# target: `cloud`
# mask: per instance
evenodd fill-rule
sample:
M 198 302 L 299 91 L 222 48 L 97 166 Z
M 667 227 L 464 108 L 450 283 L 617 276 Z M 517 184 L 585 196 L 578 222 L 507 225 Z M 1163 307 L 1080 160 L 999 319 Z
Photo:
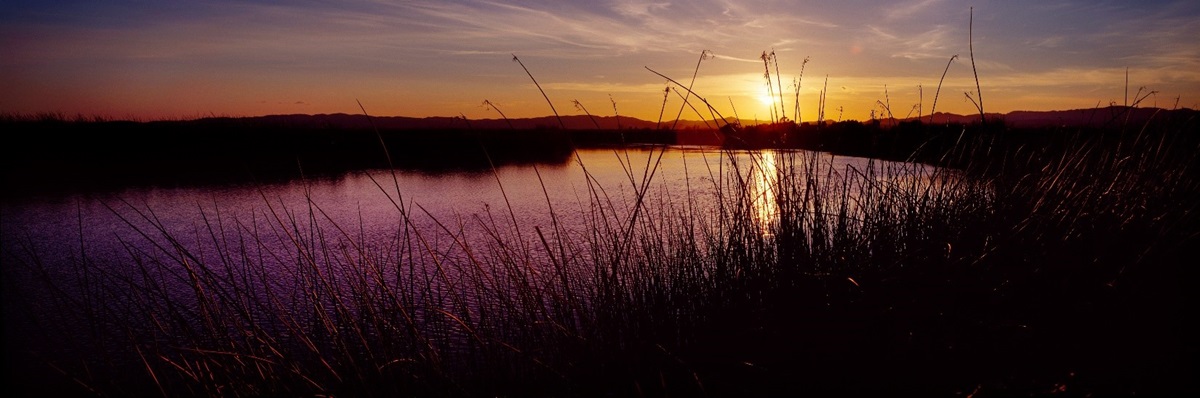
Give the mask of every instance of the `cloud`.
M 764 61 L 758 58 L 744 58 L 729 56 L 728 55 L 714 54 L 713 56 L 718 59 L 730 60 L 733 61 L 760 64 Z
M 806 44 L 820 39 L 808 34 L 798 34 L 804 29 L 838 27 L 830 20 L 775 11 L 762 5 L 728 1 L 676 3 L 620 1 L 605 8 L 588 8 L 564 3 L 553 8 L 539 8 L 495 2 L 457 3 L 420 1 L 403 3 L 402 7 L 414 22 L 398 19 L 397 24 L 419 24 L 421 29 L 404 29 L 427 45 L 451 52 L 488 51 L 484 46 L 501 47 L 503 51 L 515 51 L 557 58 L 591 58 L 616 54 L 634 54 L 663 52 L 690 53 L 706 48 L 716 50 L 744 47 L 748 44 L 763 47 Z
M 917 14 L 925 11 L 943 1 L 940 0 L 921 0 L 917 1 L 911 1 L 897 5 L 891 7 L 885 15 L 885 18 L 891 20 L 909 18 Z
M 663 90 L 663 85 L 659 83 L 649 84 L 632 84 L 603 82 L 599 83 L 583 82 L 560 82 L 558 83 L 548 83 L 541 85 L 548 90 L 575 91 L 586 91 L 604 93 L 644 93 L 659 92 Z
M 1046 37 L 1036 39 L 1026 40 L 1025 44 L 1032 47 L 1039 47 L 1051 49 L 1061 48 L 1067 40 L 1066 36 L 1058 35 L 1054 36 Z
M 672 3 L 666 2 L 655 3 L 651 2 L 634 1 L 622 0 L 613 5 L 613 9 L 622 15 L 632 17 L 648 17 L 659 11 L 666 11 Z
M 520 47 L 525 50 L 554 49 L 553 55 L 560 57 L 593 57 L 599 54 L 643 51 L 669 44 L 661 35 L 645 34 L 633 19 L 601 14 L 585 9 L 574 9 L 567 12 L 551 12 L 528 7 L 490 2 L 472 4 L 412 2 L 405 5 L 418 15 L 427 31 L 420 34 L 422 43 L 451 51 L 488 51 L 487 47 Z
M 14 98 L 75 89 L 77 98 L 129 87 L 127 96 L 152 95 L 167 88 L 202 83 L 219 104 L 249 83 L 285 98 L 311 98 L 311 105 L 329 103 L 312 97 L 317 92 L 356 96 L 376 90 L 411 91 L 413 109 L 434 109 L 430 96 L 493 97 L 529 80 L 507 61 L 511 53 L 544 61 L 533 71 L 541 82 L 557 89 L 602 93 L 639 92 L 661 97 L 661 80 L 640 68 L 645 64 L 674 77 L 691 76 L 699 51 L 711 50 L 716 56 L 702 65 L 699 79 L 713 85 L 699 90 L 715 98 L 760 84 L 762 61 L 755 57 L 762 51 L 779 51 L 784 79 L 799 71 L 802 58 L 812 55 L 805 84 L 826 75 L 853 91 L 888 84 L 934 86 L 951 54 L 960 54 L 945 83 L 975 87 L 968 62 L 967 3 L 938 0 L 908 0 L 882 7 L 866 7 L 854 1 L 833 4 L 804 0 L 787 2 L 747 0 L 557 2 L 486 0 L 433 1 L 429 0 L 277 3 L 210 0 L 198 2 L 140 5 L 118 2 L 38 5 L 40 12 L 12 11 L 0 19 L 1 84 L 27 88 Z M 992 101 L 988 90 L 1052 94 L 1066 87 L 1123 84 L 1125 66 L 1131 68 L 1132 80 L 1167 91 L 1179 85 L 1185 97 L 1198 95 L 1200 63 L 1200 2 L 1174 1 L 1139 4 L 1016 0 L 1002 3 L 983 3 L 975 8 L 974 44 L 985 100 Z M 746 74 L 751 81 L 737 81 L 738 74 Z
M 912 59 L 916 60 L 925 59 L 939 59 L 947 57 L 952 51 L 951 38 L 957 36 L 957 30 L 951 25 L 935 25 L 924 31 L 908 34 L 893 33 L 880 26 L 867 25 L 867 29 L 873 34 L 872 46 L 877 50 L 889 54 L 890 57 Z

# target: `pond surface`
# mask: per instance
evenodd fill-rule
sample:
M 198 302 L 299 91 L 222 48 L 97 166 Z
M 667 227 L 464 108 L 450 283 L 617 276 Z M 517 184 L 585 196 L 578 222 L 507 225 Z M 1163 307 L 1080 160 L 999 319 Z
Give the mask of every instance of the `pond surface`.
M 214 230 L 231 231 L 274 223 L 341 227 L 345 238 L 362 242 L 386 240 L 405 219 L 432 232 L 473 231 L 494 221 L 499 225 L 524 227 L 531 238 L 535 226 L 548 230 L 554 222 L 568 230 L 579 227 L 598 204 L 619 218 L 631 215 L 641 193 L 645 211 L 654 212 L 673 206 L 689 206 L 692 214 L 709 214 L 715 209 L 714 193 L 746 183 L 763 200 L 755 200 L 755 213 L 762 223 L 774 216 L 774 200 L 767 199 L 786 156 L 793 168 L 814 161 L 832 173 L 888 167 L 888 162 L 810 152 L 743 151 L 733 152 L 700 148 L 672 148 L 665 150 L 637 148 L 614 150 L 593 149 L 576 151 L 577 157 L 565 164 L 506 166 L 491 172 L 454 172 L 433 174 L 411 171 L 374 170 L 277 184 L 188 187 L 144 187 L 109 193 L 42 196 L 2 204 L 4 252 L 8 254 L 35 254 L 47 264 L 78 258 L 81 252 L 93 260 L 124 256 L 129 243 L 151 253 L 157 250 L 149 243 L 167 234 L 185 246 L 210 244 Z
M 546 289 L 591 283 L 599 257 L 614 255 L 628 261 L 643 255 L 632 251 L 666 249 L 636 246 L 722 234 L 729 219 L 749 219 L 752 232 L 769 241 L 778 221 L 780 184 L 796 184 L 808 176 L 831 181 L 887 181 L 893 187 L 930 176 L 933 168 L 805 151 L 734 151 L 697 147 L 581 149 L 566 163 L 509 165 L 486 172 L 439 172 L 368 170 L 280 183 L 128 188 L 120 191 L 32 196 L 4 202 L 1 208 L 5 319 L 35 322 L 5 322 L 5 349 L 36 352 L 48 357 L 128 355 L 128 338 L 143 344 L 162 337 L 118 337 L 97 340 L 75 339 L 105 327 L 147 327 L 163 316 L 195 317 L 192 326 L 181 326 L 185 338 L 215 300 L 232 299 L 243 318 L 268 320 L 263 333 L 288 333 L 288 320 L 313 321 L 321 312 L 312 305 L 333 305 L 399 291 L 398 306 L 413 309 L 409 323 L 458 311 L 455 321 L 486 311 L 504 312 L 500 306 L 520 283 L 546 283 Z M 452 352 L 466 337 L 445 335 L 440 349 Z M 44 335 L 38 325 L 54 325 L 58 338 Z M 854 205 L 855 197 L 842 197 L 830 202 Z M 353 311 L 373 310 L 367 301 Z M 562 286 L 548 280 L 565 275 Z M 13 355 L 5 361 L 25 361 Z

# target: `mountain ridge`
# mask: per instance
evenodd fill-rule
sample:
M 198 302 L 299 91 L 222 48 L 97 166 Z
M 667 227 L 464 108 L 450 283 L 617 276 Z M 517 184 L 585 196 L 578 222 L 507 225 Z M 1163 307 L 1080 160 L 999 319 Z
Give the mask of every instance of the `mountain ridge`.
M 238 120 L 296 127 L 371 128 L 406 130 L 467 129 L 549 129 L 564 128 L 574 130 L 658 129 L 674 127 L 681 130 L 719 128 L 718 121 L 705 121 L 687 120 L 655 122 L 626 116 L 599 116 L 577 115 L 498 119 L 468 119 L 457 117 L 364 116 L 359 114 L 334 113 L 322 114 L 277 114 L 260 116 L 203 118 L 195 120 Z M 986 113 L 987 120 L 999 120 L 1008 126 L 1020 128 L 1056 127 L 1097 127 L 1119 123 L 1143 123 L 1163 114 L 1194 113 L 1198 111 L 1187 108 L 1172 109 L 1117 106 L 1095 108 L 1047 111 L 1031 111 L 1021 110 L 1004 113 Z M 875 119 L 884 124 L 919 121 L 926 123 L 971 124 L 979 121 L 979 114 L 965 115 L 941 112 L 930 115 L 923 115 L 919 117 Z M 742 120 L 742 125 L 767 124 L 759 121 Z M 737 119 L 727 118 L 728 123 Z

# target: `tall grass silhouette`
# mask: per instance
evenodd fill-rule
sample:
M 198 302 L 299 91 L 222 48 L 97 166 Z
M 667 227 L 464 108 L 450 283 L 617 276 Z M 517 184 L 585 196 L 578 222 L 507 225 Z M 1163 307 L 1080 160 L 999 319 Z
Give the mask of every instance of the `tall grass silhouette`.
M 394 200 L 402 221 L 386 241 L 367 241 L 355 232 L 359 226 L 333 224 L 324 202 L 283 209 L 264 196 L 268 218 L 227 222 L 217 214 L 199 213 L 202 231 L 215 251 L 203 251 L 171 234 L 149 208 L 118 202 L 111 209 L 152 246 L 130 243 L 119 267 L 101 266 L 82 251 L 70 270 L 46 268 L 34 253 L 17 256 L 5 279 L 10 297 L 52 297 L 21 313 L 41 326 L 38 337 L 68 343 L 63 352 L 88 352 L 83 358 L 46 353 L 42 358 L 87 391 L 105 395 L 342 395 L 461 396 L 726 395 L 812 392 L 855 393 L 902 390 L 944 392 L 962 385 L 998 392 L 1035 391 L 1065 381 L 1098 391 L 1155 391 L 1155 386 L 1112 377 L 1131 373 L 1164 382 L 1137 369 L 1138 350 L 1100 356 L 1095 351 L 1121 337 L 1131 346 L 1170 347 L 1171 337 L 1151 342 L 1181 305 L 1169 302 L 1183 287 L 1154 281 L 1167 276 L 1193 274 L 1183 267 L 1196 236 L 1196 139 L 1166 122 L 1114 135 L 1075 134 L 1035 150 L 983 128 L 949 148 L 945 157 L 955 170 L 896 163 L 837 169 L 825 154 L 792 151 L 724 152 L 723 169 L 712 171 L 711 187 L 691 192 L 653 193 L 658 161 L 652 150 L 641 167 L 623 161 L 632 197 L 612 197 L 613 188 L 590 183 L 582 229 L 529 227 L 507 209 L 486 212 L 468 222 L 484 232 L 471 237 L 462 221 L 439 220 L 421 206 Z M 689 203 L 700 192 L 708 192 L 715 206 L 704 212 Z M 546 194 L 547 212 L 555 219 L 566 216 Z M 1074 380 L 1059 372 L 1058 365 L 1078 373 Z
M 688 184 L 684 193 L 656 189 L 666 148 L 644 150 L 645 161 L 614 150 L 629 191 L 601 185 L 577 156 L 587 195 L 575 210 L 554 201 L 536 167 L 551 225 L 530 225 L 516 215 L 499 172 L 492 170 L 505 204 L 465 219 L 440 219 L 420 204 L 405 200 L 399 183 L 372 182 L 392 205 L 399 221 L 387 238 L 367 239 L 360 226 L 335 222 L 327 206 L 307 196 L 302 207 L 287 207 L 263 194 L 264 217 L 232 220 L 199 210 L 196 223 L 201 242 L 185 242 L 148 207 L 126 202 L 111 203 L 108 209 L 143 240 L 124 243 L 116 265 L 94 261 L 82 242 L 77 256 L 66 266 L 45 263 L 29 241 L 4 254 L 5 318 L 26 326 L 23 335 L 44 349 L 29 354 L 84 394 L 128 396 L 710 396 L 919 394 L 1038 394 L 1062 390 L 1118 394 L 1194 392 L 1195 346 L 1190 300 L 1200 219 L 1200 146 L 1195 119 L 1159 119 L 1140 125 L 1116 124 L 1094 129 L 1022 131 L 994 122 L 938 128 L 914 122 L 928 137 L 910 157 L 936 165 L 868 161 L 864 167 L 839 167 L 828 153 L 786 150 L 716 151 L 703 187 Z M 694 89 L 647 67 L 669 83 L 699 116 L 693 97 L 730 130 L 737 129 Z M 528 68 L 514 55 L 556 115 L 557 111 Z M 817 119 L 824 125 L 825 93 L 822 89 Z M 560 221 L 577 216 L 578 228 Z M 700 194 L 713 206 L 697 206 Z

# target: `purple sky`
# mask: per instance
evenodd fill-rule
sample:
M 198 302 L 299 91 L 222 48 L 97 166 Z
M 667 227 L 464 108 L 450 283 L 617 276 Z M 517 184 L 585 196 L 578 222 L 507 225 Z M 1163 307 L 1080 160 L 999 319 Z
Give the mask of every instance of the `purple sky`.
M 776 52 L 787 117 L 794 118 L 795 85 L 806 57 L 799 97 L 803 121 L 814 120 L 819 93 L 828 77 L 826 118 L 867 119 L 886 102 L 896 117 L 929 112 L 939 80 L 950 56 L 959 55 L 948 70 L 936 109 L 967 114 L 975 109 L 963 93 L 976 91 L 969 55 L 968 20 L 974 6 L 974 54 L 986 111 L 1075 109 L 1126 102 L 1126 68 L 1130 98 L 1141 88 L 1158 91 L 1141 106 L 1200 108 L 1200 1 L 982 1 L 924 0 L 893 2 L 743 1 L 642 2 L 638 1 L 202 1 L 6 1 L 0 15 L 0 113 L 52 112 L 143 119 L 306 113 L 359 113 L 357 100 L 376 115 L 500 117 L 480 104 L 489 99 L 510 117 L 547 116 L 551 110 L 511 54 L 519 56 L 563 114 L 583 113 L 571 103 L 576 99 L 594 114 L 612 115 L 614 100 L 619 114 L 653 120 L 660 114 L 666 81 L 643 68 L 650 67 L 686 84 L 703 49 L 716 56 L 701 63 L 694 89 L 727 115 L 764 120 L 771 117 L 761 53 Z M 682 101 L 671 93 L 666 113 L 677 112 Z

